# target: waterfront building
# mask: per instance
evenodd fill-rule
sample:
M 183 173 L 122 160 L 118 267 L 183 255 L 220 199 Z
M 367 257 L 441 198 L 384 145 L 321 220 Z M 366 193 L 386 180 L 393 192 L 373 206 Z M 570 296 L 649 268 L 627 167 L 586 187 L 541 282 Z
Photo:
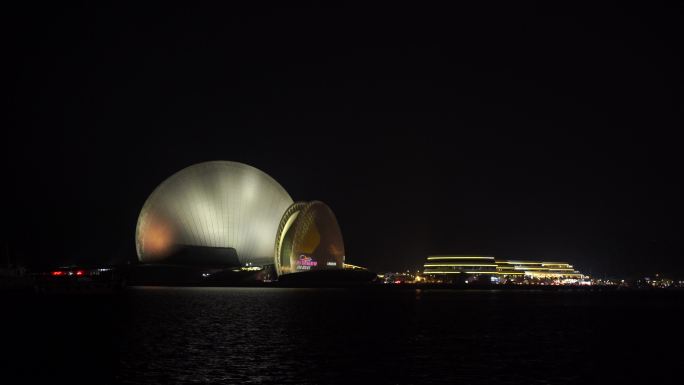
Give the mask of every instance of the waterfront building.
M 441 255 L 437 256 L 428 256 L 424 266 L 424 274 L 436 275 L 463 274 L 479 275 L 484 274 L 496 274 L 497 270 L 497 265 L 494 257 L 490 256 L 468 255 Z
M 579 271 L 574 269 L 573 265 L 564 262 L 540 261 L 496 260 L 497 268 L 497 273 L 504 276 L 509 275 L 509 276 L 520 275 L 531 278 L 544 279 L 579 279 L 584 277 Z
M 447 282 L 469 282 L 478 281 L 495 282 L 520 281 L 525 279 L 538 280 L 552 280 L 568 282 L 575 281 L 585 277 L 571 265 L 565 262 L 543 261 L 526 261 L 497 259 L 493 256 L 471 255 L 436 255 L 427 257 L 424 266 L 423 274 L 428 278 L 434 281 Z
M 292 198 L 280 184 L 261 170 L 242 163 L 227 161 L 212 161 L 193 165 L 179 171 L 161 183 L 146 200 L 138 217 L 135 236 L 138 259 L 142 264 L 206 267 L 242 272 L 257 271 L 274 272 L 278 275 L 316 270 L 345 270 L 344 246 L 341 232 L 333 211 L 325 204 L 319 201 L 293 203 Z

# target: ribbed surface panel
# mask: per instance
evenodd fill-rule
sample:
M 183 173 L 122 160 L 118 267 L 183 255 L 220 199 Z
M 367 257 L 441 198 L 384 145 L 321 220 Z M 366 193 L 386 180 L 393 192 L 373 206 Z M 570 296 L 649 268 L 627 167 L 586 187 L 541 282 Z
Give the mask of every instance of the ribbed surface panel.
M 136 231 L 136 248 L 140 262 L 161 262 L 181 246 L 194 246 L 234 248 L 242 265 L 249 262 L 260 265 L 273 262 L 274 242 L 281 217 L 293 201 L 284 188 L 268 175 L 260 170 L 242 163 L 226 161 L 214 161 L 197 164 L 186 168 L 168 178 L 154 190 L 145 203 L 139 216 Z

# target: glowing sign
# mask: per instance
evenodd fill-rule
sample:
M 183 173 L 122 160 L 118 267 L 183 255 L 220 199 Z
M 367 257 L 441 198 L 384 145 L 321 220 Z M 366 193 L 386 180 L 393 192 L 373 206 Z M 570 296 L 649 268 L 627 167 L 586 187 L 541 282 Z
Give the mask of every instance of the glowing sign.
M 296 263 L 296 269 L 299 270 L 309 270 L 313 267 L 317 266 L 317 261 L 314 260 L 310 257 L 303 254 L 302 253 Z

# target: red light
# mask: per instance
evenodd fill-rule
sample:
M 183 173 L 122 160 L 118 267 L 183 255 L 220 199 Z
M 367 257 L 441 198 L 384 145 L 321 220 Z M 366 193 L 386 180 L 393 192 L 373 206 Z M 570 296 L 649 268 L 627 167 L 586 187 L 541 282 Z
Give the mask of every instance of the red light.
M 78 276 L 80 276 L 84 275 L 84 271 L 80 270 L 79 270 L 74 273 Z
M 401 282 L 400 280 L 397 280 L 393 283 L 398 284 L 402 283 Z
M 60 276 L 64 274 L 64 272 L 60 271 L 53 271 L 51 274 L 54 276 Z

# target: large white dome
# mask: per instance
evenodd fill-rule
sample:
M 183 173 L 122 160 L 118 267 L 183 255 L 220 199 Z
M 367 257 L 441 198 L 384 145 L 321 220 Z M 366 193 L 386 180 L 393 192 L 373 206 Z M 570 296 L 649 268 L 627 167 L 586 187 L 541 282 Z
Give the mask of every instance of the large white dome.
M 273 263 L 274 241 L 281 217 L 293 201 L 284 188 L 268 175 L 260 170 L 242 163 L 226 161 L 211 161 L 190 166 L 174 174 L 159 185 L 146 200 L 138 219 L 136 231 L 136 248 L 140 262 L 161 262 L 180 248 L 188 246 L 193 247 L 219 249 L 234 249 L 240 264 L 252 263 L 260 265 Z

